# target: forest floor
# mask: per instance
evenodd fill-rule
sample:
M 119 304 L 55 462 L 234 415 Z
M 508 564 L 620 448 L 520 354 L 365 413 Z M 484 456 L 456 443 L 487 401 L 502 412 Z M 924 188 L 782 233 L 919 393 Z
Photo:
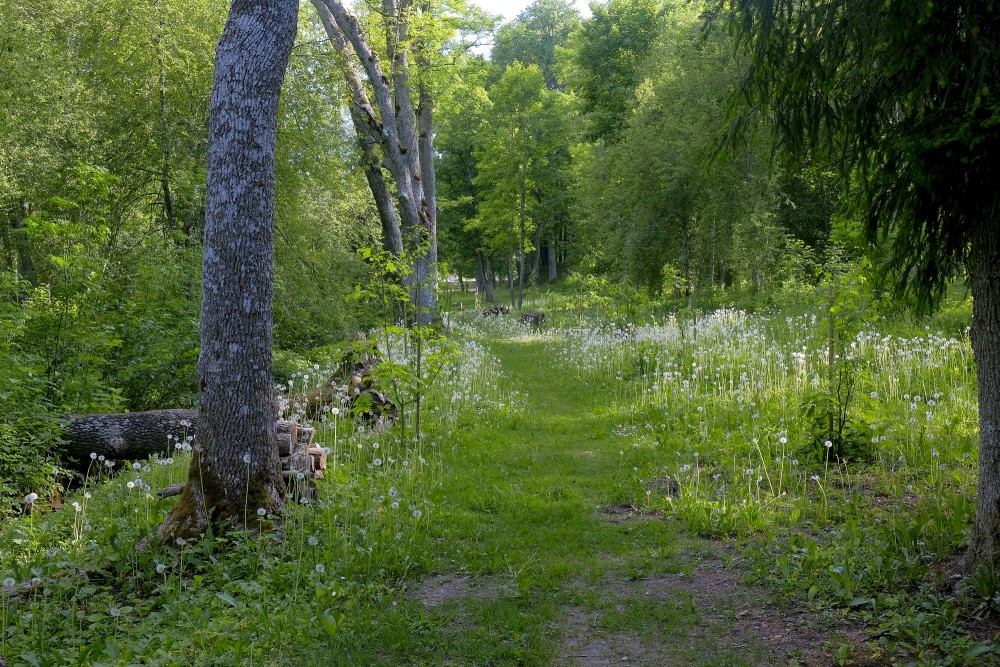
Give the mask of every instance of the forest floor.
M 731 543 L 694 538 L 668 516 L 644 511 L 622 500 L 613 482 L 629 443 L 613 426 L 628 417 L 612 407 L 601 387 L 562 381 L 567 375 L 555 368 L 551 341 L 537 337 L 518 341 L 499 341 L 492 347 L 512 385 L 520 388 L 527 410 L 506 429 L 460 429 L 445 486 L 445 505 L 438 525 L 447 527 L 440 537 L 441 558 L 436 572 L 410 585 L 406 597 L 423 607 L 436 637 L 423 647 L 437 664 L 666 665 L 829 665 L 833 654 L 846 643 L 863 648 L 864 631 L 802 608 L 776 605 L 766 590 L 743 582 L 739 554 Z M 657 493 L 670 493 L 669 484 L 655 485 Z M 855 650 L 852 664 L 866 664 Z
M 1000 595 L 995 580 L 961 570 L 961 559 L 974 509 L 976 426 L 973 359 L 966 337 L 900 323 L 894 333 L 861 331 L 849 343 L 859 365 L 852 424 L 866 432 L 867 450 L 832 457 L 805 414 L 826 359 L 827 334 L 810 314 L 762 316 L 722 310 L 662 319 L 642 328 L 582 321 L 569 312 L 561 326 L 531 332 L 509 318 L 469 318 L 454 325 L 457 335 L 426 353 L 429 374 L 421 438 L 410 419 L 391 429 L 370 429 L 333 410 L 311 423 L 332 461 L 310 502 L 289 503 L 281 516 L 260 515 L 265 531 L 236 531 L 170 546 L 148 539 L 176 501 L 155 491 L 186 478 L 191 455 L 178 446 L 169 457 L 102 467 L 57 505 L 47 501 L 0 526 L 0 666 L 272 667 L 545 666 L 643 665 L 654 666 L 999 665 Z M 290 392 L 330 372 L 343 352 L 302 360 L 286 379 Z

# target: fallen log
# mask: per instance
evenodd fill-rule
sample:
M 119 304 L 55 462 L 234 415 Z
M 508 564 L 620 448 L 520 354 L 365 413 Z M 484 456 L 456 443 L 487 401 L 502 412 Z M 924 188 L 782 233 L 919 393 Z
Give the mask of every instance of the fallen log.
M 78 469 L 86 469 L 94 459 L 103 457 L 102 461 L 141 460 L 156 454 L 169 454 L 176 449 L 184 449 L 195 444 L 197 409 L 168 409 L 143 412 L 72 415 L 62 436 L 67 459 Z M 394 422 L 398 413 L 397 407 L 385 394 L 374 387 L 373 368 L 382 361 L 377 346 L 368 342 L 362 332 L 352 337 L 350 347 L 341 359 L 336 370 L 324 384 L 314 390 L 275 399 L 278 417 L 295 416 L 317 417 L 323 408 L 334 403 L 343 387 L 353 416 L 376 422 Z M 313 472 L 320 471 L 327 465 L 325 455 L 310 448 L 313 429 L 297 425 L 295 418 L 278 421 L 278 439 L 279 455 L 289 462 L 285 470 Z
M 76 415 L 70 416 L 68 425 L 62 436 L 67 457 L 79 467 L 89 466 L 93 458 L 102 456 L 113 461 L 144 459 L 156 454 L 164 454 L 172 450 L 189 436 L 194 436 L 198 410 L 188 409 L 170 409 L 120 414 L 114 413 Z
M 69 424 L 62 437 L 68 458 L 82 468 L 91 465 L 94 459 L 115 461 L 144 459 L 154 455 L 169 455 L 174 451 L 196 446 L 197 410 L 176 409 L 117 414 L 113 413 L 70 416 Z M 279 456 L 287 463 L 286 469 L 311 473 L 325 469 L 326 459 L 323 448 L 312 446 L 315 429 L 289 421 L 279 420 L 276 425 Z

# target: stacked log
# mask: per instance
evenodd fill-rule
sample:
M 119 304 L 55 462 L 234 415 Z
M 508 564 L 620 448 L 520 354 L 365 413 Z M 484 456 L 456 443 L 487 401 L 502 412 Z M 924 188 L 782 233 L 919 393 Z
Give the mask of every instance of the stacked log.
M 324 471 L 327 466 L 327 457 L 325 449 L 311 443 L 315 434 L 315 429 L 295 422 L 282 420 L 277 423 L 277 444 L 283 479 L 290 488 L 301 486 L 296 495 L 307 493 L 311 488 L 310 481 L 324 478 Z M 175 484 L 163 488 L 157 494 L 162 498 L 178 495 L 183 491 L 185 484 Z
M 483 316 L 497 316 L 509 314 L 511 312 L 509 308 L 499 304 L 497 304 L 483 310 L 482 313 Z
M 523 311 L 520 315 L 519 319 L 522 324 L 527 324 L 536 327 L 541 326 L 544 321 L 545 317 L 544 313 L 537 311 Z
M 115 461 L 144 459 L 154 455 L 165 455 L 176 449 L 194 445 L 197 428 L 198 412 L 193 409 L 168 409 L 143 412 L 75 415 L 69 417 L 67 427 L 62 436 L 64 450 L 70 463 L 80 470 L 85 470 L 97 458 Z M 292 405 L 312 419 L 317 417 L 323 408 L 337 399 L 337 388 L 345 386 L 353 415 L 369 421 L 395 421 L 398 411 L 396 405 L 381 391 L 374 386 L 373 368 L 381 361 L 377 347 L 365 344 L 365 334 L 359 333 L 352 338 L 351 348 L 342 358 L 336 370 L 322 386 L 309 392 L 279 398 L 276 407 L 280 416 Z M 322 472 L 327 463 L 322 448 L 311 445 L 315 429 L 298 424 L 293 420 L 278 420 L 277 425 L 279 452 L 287 478 L 301 473 L 310 479 L 322 478 Z

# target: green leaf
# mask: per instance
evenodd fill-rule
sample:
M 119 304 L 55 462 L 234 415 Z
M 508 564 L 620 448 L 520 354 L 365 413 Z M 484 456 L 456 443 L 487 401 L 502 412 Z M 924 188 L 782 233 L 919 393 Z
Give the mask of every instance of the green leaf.
M 216 596 L 233 607 L 238 607 L 238 601 L 231 595 L 227 593 L 223 592 L 216 592 Z

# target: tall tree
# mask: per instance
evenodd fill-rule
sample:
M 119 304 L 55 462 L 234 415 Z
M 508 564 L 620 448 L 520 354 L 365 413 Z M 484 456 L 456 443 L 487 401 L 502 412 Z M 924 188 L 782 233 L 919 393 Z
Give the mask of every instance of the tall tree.
M 542 72 L 547 88 L 558 91 L 563 89 L 557 66 L 557 48 L 564 46 L 568 37 L 580 25 L 580 15 L 573 0 L 537 0 L 518 15 L 515 20 L 505 25 L 498 31 L 491 55 L 491 61 L 505 69 L 516 60 L 523 65 L 537 65 Z
M 641 77 L 641 70 L 645 57 L 656 40 L 661 9 L 660 0 L 610 0 L 607 4 L 592 3 L 593 16 L 582 23 L 580 29 L 571 36 L 567 49 L 568 81 L 570 87 L 580 98 L 583 111 L 588 123 L 587 138 L 615 142 L 627 123 L 632 104 L 634 89 Z
M 199 447 L 191 461 L 188 481 L 176 506 L 159 530 L 168 539 L 187 538 L 224 525 L 247 526 L 259 507 L 274 513 L 283 506 L 284 485 L 280 473 L 275 430 L 275 405 L 272 372 L 274 165 L 279 95 L 297 29 L 298 0 L 234 0 L 217 49 L 210 118 L 199 369 L 199 417 L 197 427 Z
M 526 255 L 534 246 L 532 238 L 551 199 L 552 183 L 562 184 L 556 176 L 561 168 L 560 155 L 569 143 L 568 120 L 572 117 L 566 94 L 547 90 L 541 70 L 535 65 L 524 67 L 516 60 L 490 90 L 492 105 L 487 114 L 487 125 L 475 154 L 479 171 L 474 182 L 480 190 L 481 203 L 472 226 L 483 231 L 497 249 L 506 248 L 517 258 L 518 270 L 517 308 L 522 307 L 526 268 Z
M 436 307 L 437 221 L 434 133 L 434 85 L 430 71 L 455 35 L 462 18 L 454 15 L 442 23 L 434 23 L 441 10 L 428 2 L 405 0 L 383 0 L 380 10 L 360 17 L 351 12 L 342 0 L 312 0 L 336 52 L 350 93 L 351 117 L 361 143 L 366 176 L 382 220 L 387 246 L 393 253 L 402 245 L 412 262 L 411 299 L 421 312 L 421 320 L 430 320 Z M 383 177 L 383 166 L 391 176 L 391 184 Z M 382 31 L 384 43 L 372 38 Z M 379 50 L 384 54 L 386 65 L 382 64 Z
M 757 109 L 773 117 L 784 153 L 790 157 L 821 156 L 840 166 L 844 184 L 853 190 L 868 223 L 870 239 L 891 245 L 899 290 L 912 290 L 924 304 L 932 304 L 963 264 L 968 268 L 974 302 L 972 336 L 979 381 L 980 467 L 976 516 L 969 561 L 995 571 L 1000 565 L 1000 188 L 1000 7 L 995 0 L 724 0 L 718 9 L 728 9 L 749 60 L 738 99 L 734 136 L 743 136 L 755 121 Z

